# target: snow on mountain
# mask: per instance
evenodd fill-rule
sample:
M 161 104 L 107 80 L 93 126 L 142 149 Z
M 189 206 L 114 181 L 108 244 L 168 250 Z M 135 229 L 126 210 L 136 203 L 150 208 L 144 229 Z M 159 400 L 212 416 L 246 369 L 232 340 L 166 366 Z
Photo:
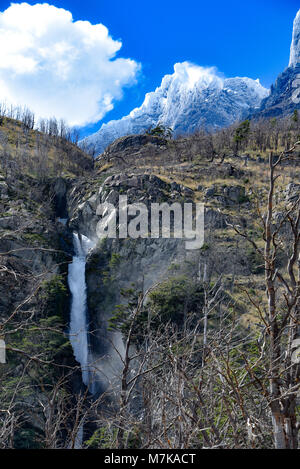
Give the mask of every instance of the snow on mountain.
M 206 68 L 192 64 L 188 62 L 174 64 L 174 74 L 164 76 L 160 86 L 153 92 L 147 93 L 141 107 L 133 109 L 130 114 L 119 120 L 114 120 L 102 125 L 99 131 L 80 142 L 82 146 L 95 149 L 96 154 L 100 154 L 109 144 L 119 137 L 131 134 L 138 134 L 159 123 L 173 129 L 176 134 L 190 133 L 200 128 L 211 130 L 227 126 L 248 115 L 251 109 L 258 108 L 263 98 L 267 96 L 269 92 L 260 84 L 259 80 L 238 77 L 234 78 L 224 78 L 217 73 L 215 68 Z
M 291 45 L 289 66 L 279 75 L 275 83 L 271 88 L 271 91 L 268 97 L 262 101 L 260 109 L 256 112 L 254 112 L 253 117 L 267 118 L 274 117 L 281 117 L 291 115 L 295 109 L 300 110 L 300 9 L 294 19 L 293 28 L 292 41 Z
M 299 10 L 294 20 L 293 27 L 292 44 L 291 42 L 290 58 L 289 67 L 293 67 L 300 63 L 300 10 Z

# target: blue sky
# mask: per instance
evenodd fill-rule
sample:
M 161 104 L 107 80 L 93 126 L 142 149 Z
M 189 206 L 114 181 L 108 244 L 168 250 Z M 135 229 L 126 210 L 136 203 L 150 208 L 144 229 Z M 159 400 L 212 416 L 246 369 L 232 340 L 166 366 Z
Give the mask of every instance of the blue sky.
M 61 1 L 52 0 L 49 4 L 71 11 L 74 21 L 87 20 L 93 24 L 102 23 L 108 28 L 110 36 L 115 40 L 122 40 L 122 47 L 116 57 L 130 58 L 142 65 L 135 85 L 123 88 L 123 99 L 114 103 L 114 108 L 105 115 L 101 122 L 122 117 L 135 107 L 141 105 L 146 92 L 154 90 L 160 83 L 163 76 L 173 72 L 173 65 L 177 62 L 189 61 L 204 66 L 215 66 L 227 76 L 247 76 L 255 79 L 260 78 L 262 85 L 269 87 L 279 74 L 288 64 L 293 20 L 299 7 L 299 1 L 253 0 L 247 2 L 232 0 L 223 1 L 167 0 L 139 1 L 135 0 Z M 83 135 L 99 128 L 99 123 L 84 127 Z M 0 1 L 0 11 L 9 8 L 10 2 Z M 27 0 L 32 6 L 38 2 Z

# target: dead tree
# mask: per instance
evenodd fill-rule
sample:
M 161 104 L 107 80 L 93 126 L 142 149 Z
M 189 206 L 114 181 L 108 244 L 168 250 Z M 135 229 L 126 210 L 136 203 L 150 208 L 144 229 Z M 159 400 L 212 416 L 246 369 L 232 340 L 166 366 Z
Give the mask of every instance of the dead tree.
M 298 445 L 298 433 L 300 424 L 296 409 L 300 382 L 300 361 L 297 352 L 300 341 L 300 263 L 299 254 L 300 232 L 300 194 L 298 194 L 286 208 L 279 221 L 275 217 L 274 193 L 277 180 L 280 176 L 278 169 L 291 160 L 300 141 L 276 158 L 271 153 L 269 159 L 269 185 L 267 199 L 266 214 L 262 214 L 259 208 L 259 215 L 264 231 L 263 237 L 264 249 L 259 248 L 256 242 L 245 232 L 241 232 L 238 227 L 233 226 L 236 232 L 248 240 L 261 256 L 264 262 L 267 310 L 247 293 L 249 299 L 256 308 L 265 327 L 261 359 L 264 370 L 264 379 L 258 377 L 252 367 L 248 367 L 248 371 L 260 386 L 270 409 L 273 429 L 274 447 L 278 449 L 296 449 Z M 286 259 L 285 266 L 280 265 L 279 256 L 280 252 L 285 254 Z M 267 381 L 268 387 L 264 386 Z

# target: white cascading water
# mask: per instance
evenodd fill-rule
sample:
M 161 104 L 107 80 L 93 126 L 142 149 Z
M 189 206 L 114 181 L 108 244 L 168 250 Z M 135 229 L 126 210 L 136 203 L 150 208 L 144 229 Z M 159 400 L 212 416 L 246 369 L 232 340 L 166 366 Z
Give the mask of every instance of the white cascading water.
M 105 357 L 97 358 L 89 351 L 87 309 L 87 298 L 85 272 L 86 266 L 86 258 L 88 253 L 96 244 L 84 235 L 79 236 L 77 233 L 73 233 L 73 241 L 75 254 L 71 264 L 69 264 L 68 279 L 69 286 L 72 297 L 71 304 L 69 335 L 70 340 L 76 361 L 80 363 L 81 367 L 83 383 L 88 387 L 91 394 L 96 394 L 100 388 L 107 388 L 109 385 L 116 386 L 116 376 L 119 376 L 122 366 L 122 362 L 120 356 L 124 357 L 125 353 L 122 337 L 120 333 L 114 333 L 112 338 L 113 345 Z
M 70 319 L 70 341 L 73 348 L 75 359 L 80 363 L 82 372 L 82 381 L 87 386 L 91 385 L 90 381 L 89 364 L 88 330 L 87 315 L 87 305 L 86 282 L 85 278 L 86 258 L 88 251 L 94 246 L 91 240 L 83 235 L 79 236 L 77 233 L 73 233 L 73 241 L 75 253 L 72 263 L 69 264 L 68 277 L 68 282 L 72 297 Z

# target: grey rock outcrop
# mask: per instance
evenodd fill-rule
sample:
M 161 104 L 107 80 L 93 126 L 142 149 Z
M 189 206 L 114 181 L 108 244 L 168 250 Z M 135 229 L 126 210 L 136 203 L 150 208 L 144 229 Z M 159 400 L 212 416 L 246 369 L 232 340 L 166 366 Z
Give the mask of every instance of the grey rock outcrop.
M 8 199 L 8 187 L 7 183 L 3 180 L 0 179 L 0 199 Z
M 272 85 L 270 95 L 262 101 L 260 109 L 253 116 L 259 118 L 279 117 L 289 115 L 296 109 L 300 109 L 300 10 L 299 10 L 294 21 L 293 32 L 291 47 L 289 66 L 279 75 L 274 85 Z
M 291 183 L 286 187 L 285 194 L 286 201 L 292 203 L 297 201 L 300 196 L 300 184 L 292 183 Z
M 270 96 L 263 101 L 260 110 L 253 116 L 258 118 L 281 117 L 291 114 L 296 109 L 300 109 L 300 63 L 286 69 L 277 79 L 274 86 L 272 86 Z
M 204 194 L 205 200 L 214 200 L 218 201 L 222 205 L 227 206 L 240 204 L 248 201 L 246 194 L 245 187 L 238 185 L 217 187 L 216 185 L 213 185 L 207 189 Z

